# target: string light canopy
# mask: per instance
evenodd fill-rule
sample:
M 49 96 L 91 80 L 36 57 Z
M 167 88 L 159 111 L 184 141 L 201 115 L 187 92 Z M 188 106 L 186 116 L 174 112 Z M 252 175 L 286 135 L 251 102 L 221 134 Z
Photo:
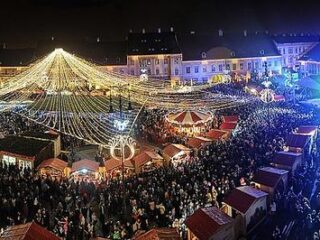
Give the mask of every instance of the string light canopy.
M 143 106 L 151 108 L 158 108 L 171 110 L 188 109 L 202 109 L 213 110 L 231 107 L 241 104 L 246 103 L 249 99 L 219 94 L 214 94 L 207 91 L 209 84 L 197 86 L 192 86 L 191 91 L 181 92 L 172 89 L 170 81 L 161 81 L 152 78 L 144 79 L 138 77 L 102 71 L 94 64 L 60 49 L 55 49 L 53 52 L 32 64 L 27 70 L 3 82 L 0 89 L 0 111 L 9 110 L 37 123 L 65 134 L 73 136 L 93 144 L 110 147 L 110 140 L 119 134 L 124 136 L 129 134 L 134 122 Z

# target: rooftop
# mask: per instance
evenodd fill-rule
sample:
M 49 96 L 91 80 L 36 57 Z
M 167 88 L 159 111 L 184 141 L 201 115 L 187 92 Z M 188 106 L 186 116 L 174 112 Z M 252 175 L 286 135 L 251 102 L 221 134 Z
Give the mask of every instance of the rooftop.
M 273 188 L 277 186 L 278 182 L 279 182 L 283 175 L 288 174 L 288 171 L 276 168 L 270 167 L 263 167 L 265 168 L 258 169 L 255 174 L 253 180 L 255 182 L 259 184 L 260 184 L 271 187 Z
M 319 35 L 311 34 L 305 34 L 301 33 L 303 34 L 289 34 L 275 35 L 272 37 L 275 42 L 278 43 L 282 44 L 283 43 L 306 43 L 306 42 L 310 43 L 315 42 L 319 42 L 320 38 Z
M 319 62 L 320 60 L 320 44 L 317 44 L 316 46 L 312 48 L 302 56 L 299 60 L 302 61 L 315 61 Z
M 198 239 L 204 240 L 208 240 L 212 238 L 212 237 L 219 229 L 221 227 L 224 225 L 229 224 L 233 222 L 233 219 L 226 214 L 222 212 L 222 211 L 215 207 L 210 207 L 208 208 L 201 208 L 195 211 L 192 215 L 188 217 L 185 223 L 192 233 L 196 235 Z

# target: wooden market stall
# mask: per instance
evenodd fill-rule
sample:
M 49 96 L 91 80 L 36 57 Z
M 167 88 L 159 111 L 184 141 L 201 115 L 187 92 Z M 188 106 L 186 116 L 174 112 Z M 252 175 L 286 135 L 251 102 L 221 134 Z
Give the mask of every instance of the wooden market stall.
M 133 160 L 135 169 L 135 173 L 138 174 L 144 172 L 149 172 L 155 170 L 155 169 L 160 167 L 163 166 L 164 162 L 164 161 L 163 157 L 153 151 L 143 151 L 143 152 L 134 157 Z
M 41 162 L 39 166 L 38 165 L 37 170 L 40 175 L 44 175 L 54 177 L 56 177 L 60 179 L 65 177 L 69 174 L 68 173 L 67 167 L 68 163 L 60 159 L 56 158 L 51 158 Z
M 30 223 L 23 224 L 11 226 L 7 228 L 1 233 L 0 234 L 0 240 L 60 240 L 60 238 L 55 235 L 51 232 L 45 228 L 39 225 L 34 222 L 30 222 Z
M 229 216 L 216 207 L 209 207 L 207 208 L 200 208 L 197 210 L 190 216 L 186 219 L 185 223 L 187 227 L 187 240 L 218 240 L 222 239 L 229 240 L 234 240 L 235 238 L 234 220 Z
M 221 140 L 225 140 L 230 136 L 230 132 L 229 131 L 225 131 L 217 129 L 211 129 L 210 131 L 205 133 L 204 135 L 205 137 L 215 141 Z
M 175 166 L 180 163 L 188 159 L 190 156 L 191 149 L 190 149 L 185 146 L 181 144 L 170 144 L 164 148 L 162 152 L 165 162 L 166 165 L 173 164 L 173 166 Z
M 220 126 L 220 128 L 218 129 L 225 131 L 234 131 L 232 130 L 236 129 L 237 125 L 237 122 L 223 122 Z
M 198 137 L 193 137 L 188 140 L 186 144 L 189 147 L 195 150 L 196 152 L 201 149 L 211 144 L 212 142 L 212 140 L 208 138 L 197 136 Z
M 288 150 L 289 151 L 293 152 L 302 153 L 303 156 L 310 153 L 311 149 L 311 138 L 309 135 L 295 134 L 297 133 L 292 133 L 290 134 L 289 134 L 286 140 L 286 146 Z
M 53 152 L 53 146 L 52 142 L 33 139 L 15 136 L 8 136 L 0 140 L 0 160 L 4 164 L 9 165 L 13 164 L 16 165 L 21 169 L 29 168 L 32 169 L 36 168 L 43 160 L 53 157 L 54 153 Z
M 73 163 L 72 166 L 70 173 L 70 177 L 77 181 L 95 182 L 104 178 L 104 168 L 100 168 L 99 166 L 100 164 L 99 163 L 92 160 L 91 160 L 83 159 L 85 160 L 80 160 Z
M 119 160 L 112 158 L 107 160 L 104 163 L 106 174 L 107 177 L 109 178 L 120 177 L 122 174 L 122 162 Z M 130 175 L 134 174 L 135 170 L 134 164 L 132 159 L 130 159 L 124 161 L 124 173 L 125 177 L 132 176 Z
M 204 132 L 209 128 L 211 127 L 211 124 L 213 120 L 213 116 L 211 112 L 191 111 L 180 111 L 176 112 L 170 113 L 166 116 L 166 121 L 172 126 L 173 126 L 176 132 L 180 134 L 185 134 L 188 136 L 193 136 L 198 135 Z
M 275 156 L 271 164 L 275 167 L 277 168 L 284 169 L 289 171 L 293 174 L 296 171 L 297 167 L 301 165 L 302 161 L 302 153 L 289 152 L 285 151 L 278 151 L 280 152 L 276 152 Z
M 237 123 L 239 119 L 239 116 L 237 115 L 230 115 L 228 116 L 222 116 L 223 123 L 224 122 L 230 122 Z
M 235 228 L 236 238 L 242 235 L 246 235 L 247 231 L 251 229 L 261 222 L 262 219 L 266 216 L 267 212 L 267 199 L 268 193 L 257 189 L 250 186 L 242 186 L 232 190 L 226 197 L 222 203 L 222 211 L 229 215 L 231 217 L 235 219 Z
M 271 199 L 276 190 L 281 193 L 282 193 L 286 190 L 288 181 L 288 174 L 289 172 L 287 170 L 270 167 L 264 167 L 259 169 L 258 169 L 255 174 L 253 180 L 254 185 L 259 189 L 268 193 L 269 193 L 270 197 Z

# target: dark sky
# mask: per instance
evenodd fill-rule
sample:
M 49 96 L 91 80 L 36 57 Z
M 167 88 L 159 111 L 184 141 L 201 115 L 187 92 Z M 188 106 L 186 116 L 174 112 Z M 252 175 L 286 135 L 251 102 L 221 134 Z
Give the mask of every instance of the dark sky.
M 194 30 L 198 32 L 217 31 L 220 27 L 226 31 L 241 31 L 245 29 L 252 31 L 266 29 L 272 32 L 320 32 L 320 14 L 318 14 L 320 3 L 306 0 L 302 2 L 273 0 L 261 1 L 237 0 L 227 0 L 223 1 L 213 0 L 125 0 L 1 0 L 0 7 L 0 42 L 12 42 L 31 43 L 53 36 L 59 39 L 94 38 L 99 36 L 106 40 L 123 39 L 130 28 L 139 32 L 143 27 L 150 31 L 158 28 L 167 29 L 172 26 L 179 32 Z

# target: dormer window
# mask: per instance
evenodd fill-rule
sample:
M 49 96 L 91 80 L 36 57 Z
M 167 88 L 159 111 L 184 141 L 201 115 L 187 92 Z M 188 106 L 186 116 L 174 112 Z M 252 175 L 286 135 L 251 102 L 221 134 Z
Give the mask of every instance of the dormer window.
M 260 54 L 263 55 L 265 54 L 264 50 L 260 50 Z
M 148 41 L 146 39 L 142 39 L 141 41 L 142 43 L 146 43 Z
M 235 52 L 233 50 L 230 54 L 231 57 L 235 57 Z
M 207 56 L 206 52 L 202 52 L 201 55 L 202 59 L 208 58 L 207 57 Z

